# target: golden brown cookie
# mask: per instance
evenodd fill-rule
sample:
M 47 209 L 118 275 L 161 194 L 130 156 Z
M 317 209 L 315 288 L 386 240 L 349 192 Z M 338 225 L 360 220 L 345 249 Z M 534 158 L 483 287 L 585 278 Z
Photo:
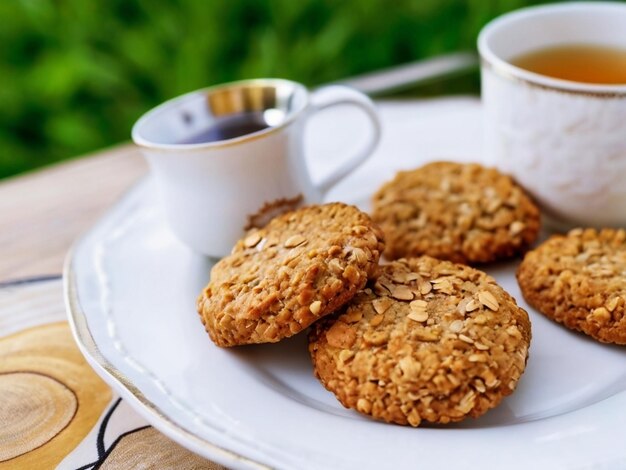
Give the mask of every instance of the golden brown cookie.
M 385 255 L 388 259 L 424 255 L 464 263 L 482 263 L 507 258 L 525 251 L 538 235 L 540 224 L 539 210 L 519 186 L 509 177 L 491 168 L 486 168 L 476 164 L 464 164 L 448 162 L 434 162 L 412 171 L 399 172 L 393 180 L 384 185 L 373 197 L 373 218 L 382 228 L 386 237 Z
M 593 229 L 575 229 L 564 235 L 555 235 L 534 250 L 527 253 L 517 272 L 517 279 L 523 294 L 528 303 L 550 318 L 574 330 L 580 331 L 602 342 L 626 345 L 626 231 L 609 229 L 597 231 Z
M 381 275 L 336 315 L 329 316 L 314 325 L 309 336 L 309 348 L 316 375 L 327 389 L 334 393 L 343 405 L 384 421 L 417 426 L 424 420 L 435 423 L 456 422 L 469 416 L 477 417 L 499 404 L 503 397 L 513 392 L 526 364 L 531 333 L 528 315 L 491 277 L 473 268 L 427 257 L 398 260 L 381 267 Z
M 231 346 L 253 343 L 276 342 L 299 332 L 318 319 L 336 310 L 355 295 L 376 272 L 380 255 L 384 247 L 383 235 L 379 228 L 372 223 L 370 217 L 353 206 L 337 203 L 307 207 L 284 214 L 274 219 L 264 228 L 254 230 L 236 244 L 231 254 L 218 262 L 212 269 L 210 282 L 198 298 L 197 307 L 203 323 L 213 341 L 220 346 Z

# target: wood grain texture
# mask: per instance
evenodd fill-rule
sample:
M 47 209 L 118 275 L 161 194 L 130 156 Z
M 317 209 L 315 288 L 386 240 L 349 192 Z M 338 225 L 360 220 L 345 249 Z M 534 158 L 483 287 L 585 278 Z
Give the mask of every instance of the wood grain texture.
M 147 172 L 147 166 L 136 147 L 128 143 L 98 153 L 32 173 L 0 181 L 0 264 L 0 281 L 61 272 L 64 258 L 73 241 L 88 228 L 136 181 Z
M 111 390 L 88 365 L 73 340 L 69 326 L 65 321 L 37 326 L 0 338 L 0 420 L 0 448 L 0 469 L 23 468 L 54 468 L 79 444 L 96 424 L 112 396 Z M 24 419 L 39 419 L 40 423 L 23 423 Z M 60 289 L 58 283 L 50 283 L 50 288 Z M 58 309 L 64 308 L 59 301 Z
M 49 442 L 67 426 L 75 415 L 78 405 L 76 397 L 73 392 L 62 383 L 44 374 L 18 371 L 0 374 L 0 422 L 2 426 L 0 433 L 0 462 L 4 462 L 36 449 Z

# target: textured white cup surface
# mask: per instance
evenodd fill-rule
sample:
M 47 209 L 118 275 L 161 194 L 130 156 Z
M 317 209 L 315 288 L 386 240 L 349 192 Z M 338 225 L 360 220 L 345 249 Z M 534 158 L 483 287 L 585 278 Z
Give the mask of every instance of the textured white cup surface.
M 482 98 L 485 110 L 485 148 L 487 162 L 514 176 L 517 181 L 528 190 L 542 207 L 549 223 L 565 229 L 574 226 L 626 226 L 626 85 L 604 85 L 579 83 L 542 76 L 511 65 L 510 61 L 521 54 L 543 48 L 563 44 L 590 44 L 626 48 L 626 5 L 611 3 L 568 3 L 525 9 L 499 18 L 486 26 L 479 37 L 479 49 L 482 60 Z

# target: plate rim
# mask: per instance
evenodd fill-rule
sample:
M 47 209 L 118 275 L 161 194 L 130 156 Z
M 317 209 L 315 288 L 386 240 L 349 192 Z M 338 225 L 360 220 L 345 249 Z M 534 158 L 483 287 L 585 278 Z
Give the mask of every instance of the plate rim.
M 272 469 L 272 466 L 217 445 L 195 434 L 173 421 L 152 401 L 147 398 L 136 386 L 101 353 L 89 328 L 86 315 L 80 302 L 76 280 L 77 276 L 73 266 L 77 249 L 100 222 L 112 214 L 125 202 L 147 185 L 149 176 L 145 176 L 135 183 L 106 211 L 100 216 L 97 222 L 81 234 L 74 242 L 65 257 L 63 271 L 63 300 L 65 305 L 66 315 L 73 337 L 81 352 L 93 369 L 114 389 L 126 400 L 134 404 L 133 408 L 137 411 L 153 426 L 184 447 L 198 454 L 222 464 L 248 469 Z

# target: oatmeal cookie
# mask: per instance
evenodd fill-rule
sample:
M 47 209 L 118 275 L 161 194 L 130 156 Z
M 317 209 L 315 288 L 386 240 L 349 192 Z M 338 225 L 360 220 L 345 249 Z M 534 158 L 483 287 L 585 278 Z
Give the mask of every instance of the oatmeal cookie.
M 602 342 L 626 345 L 626 230 L 605 229 L 598 231 L 594 229 L 575 229 L 564 235 L 555 235 L 534 250 L 527 253 L 517 272 L 517 279 L 523 294 L 528 303 L 550 318 L 563 324 L 568 328 L 582 332 Z
M 198 298 L 197 307 L 202 321 L 212 340 L 219 346 L 231 346 L 253 343 L 276 342 L 299 332 L 318 319 L 336 310 L 353 297 L 377 271 L 379 258 L 384 246 L 383 234 L 366 214 L 354 207 L 339 203 L 307 207 L 284 214 L 272 220 L 266 227 L 250 231 L 245 238 L 236 243 L 231 254 L 218 262 L 212 269 L 210 282 Z
M 483 263 L 510 257 L 522 252 L 537 238 L 540 225 L 540 211 L 519 186 L 509 177 L 491 168 L 486 168 L 476 164 L 464 164 L 448 162 L 434 162 L 412 171 L 399 172 L 393 180 L 384 185 L 373 197 L 373 218 L 382 228 L 386 237 L 385 256 L 390 259 L 412 256 L 426 255 L 461 263 Z
M 334 393 L 343 405 L 384 421 L 417 426 L 424 420 L 434 423 L 447 423 L 482 415 L 514 390 L 526 364 L 531 333 L 528 315 L 491 277 L 476 269 L 426 257 L 403 259 L 381 266 L 380 278 L 372 282 L 336 315 L 329 316 L 314 324 L 309 337 L 309 348 L 316 375 L 327 389 Z

